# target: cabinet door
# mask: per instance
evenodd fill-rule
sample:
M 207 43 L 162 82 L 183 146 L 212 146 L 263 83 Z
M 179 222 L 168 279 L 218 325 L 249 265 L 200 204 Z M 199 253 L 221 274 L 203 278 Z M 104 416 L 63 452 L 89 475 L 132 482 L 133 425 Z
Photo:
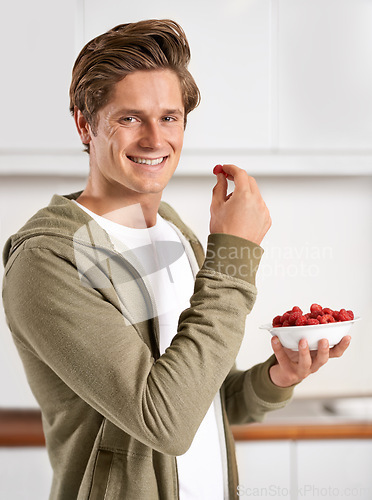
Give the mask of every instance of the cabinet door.
M 278 95 L 279 125 L 278 144 L 279 148 L 345 150 L 366 149 L 370 152 L 372 145 L 372 2 L 365 0 L 278 0 Z
M 2 66 L 0 87 L 1 93 L 0 149 L 4 151 L 56 150 L 62 148 L 81 148 L 72 118 L 69 112 L 69 89 L 72 67 L 75 57 L 75 1 L 51 2 L 47 0 L 35 0 L 31 2 L 7 2 L 0 17 L 0 39 Z
M 52 472 L 47 453 L 46 448 L 2 448 L 0 451 L 0 498 L 12 500 L 39 500 L 48 499 L 52 481 Z
M 297 482 L 298 500 L 305 498 L 310 498 L 314 500 L 321 500 L 331 498 L 348 498 L 358 500 L 370 500 L 372 496 L 372 440 L 327 440 L 325 441 L 298 441 L 297 446 Z
M 242 498 L 260 498 L 260 500 L 266 500 L 274 498 L 291 499 L 291 477 L 290 473 L 292 449 L 295 445 L 289 441 L 264 441 L 260 442 L 236 442 L 236 448 L 239 476 L 238 496 Z

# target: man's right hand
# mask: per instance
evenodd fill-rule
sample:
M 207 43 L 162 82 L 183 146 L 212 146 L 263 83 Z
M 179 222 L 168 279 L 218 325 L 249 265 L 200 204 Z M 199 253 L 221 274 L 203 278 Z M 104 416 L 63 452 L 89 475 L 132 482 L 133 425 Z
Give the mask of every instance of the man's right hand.
M 241 169 L 234 165 L 226 164 L 222 166 L 224 172 L 228 175 L 228 179 L 234 181 L 235 187 L 233 192 L 227 195 L 228 183 L 224 173 L 217 173 L 217 183 L 213 190 L 211 206 L 210 233 L 223 233 L 230 234 L 244 238 L 253 242 L 259 245 L 272 224 L 269 211 L 261 195 L 256 182 L 254 178 L 248 175 L 245 170 Z

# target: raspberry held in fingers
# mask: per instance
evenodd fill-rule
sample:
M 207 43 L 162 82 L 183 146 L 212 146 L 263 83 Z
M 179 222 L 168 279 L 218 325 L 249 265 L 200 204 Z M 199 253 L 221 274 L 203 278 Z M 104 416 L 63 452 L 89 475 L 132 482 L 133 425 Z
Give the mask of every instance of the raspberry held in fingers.
M 216 165 L 213 170 L 213 174 L 218 175 L 219 173 L 223 173 L 226 178 L 227 178 L 228 174 L 225 172 L 224 171 L 222 165 Z

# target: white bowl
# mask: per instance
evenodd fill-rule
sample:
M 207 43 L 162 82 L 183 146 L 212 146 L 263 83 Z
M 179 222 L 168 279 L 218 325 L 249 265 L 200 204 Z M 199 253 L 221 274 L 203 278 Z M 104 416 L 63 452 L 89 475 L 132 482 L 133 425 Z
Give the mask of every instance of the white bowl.
M 352 320 L 325 324 L 299 326 L 279 327 L 274 328 L 271 324 L 263 325 L 259 328 L 268 330 L 273 336 L 277 336 L 283 346 L 292 350 L 297 351 L 299 342 L 303 337 L 307 340 L 310 350 L 317 350 L 318 341 L 325 338 L 329 340 L 329 346 L 332 347 L 338 343 L 344 336 L 348 334 L 354 322 L 358 321 L 361 318 L 357 317 Z

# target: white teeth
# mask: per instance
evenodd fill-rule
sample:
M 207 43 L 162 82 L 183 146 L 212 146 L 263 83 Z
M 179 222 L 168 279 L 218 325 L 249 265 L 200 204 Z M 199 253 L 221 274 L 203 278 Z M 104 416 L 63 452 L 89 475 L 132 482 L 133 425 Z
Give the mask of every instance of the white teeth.
M 154 160 L 142 158 L 133 157 L 129 157 L 130 159 L 136 163 L 150 165 L 157 165 L 161 163 L 164 159 L 164 157 L 159 158 Z

